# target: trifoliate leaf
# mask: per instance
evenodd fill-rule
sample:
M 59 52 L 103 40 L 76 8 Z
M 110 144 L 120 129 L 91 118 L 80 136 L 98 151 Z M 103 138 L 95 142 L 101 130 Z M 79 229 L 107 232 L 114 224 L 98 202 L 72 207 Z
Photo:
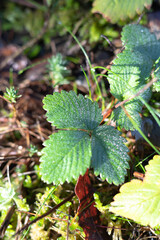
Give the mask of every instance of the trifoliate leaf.
M 70 130 L 68 131 L 61 131 L 50 136 L 50 138 L 44 142 L 45 147 L 42 151 L 43 155 L 40 160 L 41 162 L 40 167 L 42 176 L 42 180 L 48 183 L 60 184 L 66 181 L 70 182 L 74 179 L 78 179 L 79 175 L 85 175 L 86 169 L 90 167 L 91 151 L 90 135 L 87 132 Z
M 94 169 L 94 173 L 97 175 L 101 174 L 100 175 L 102 179 L 106 179 L 109 183 L 113 183 L 116 185 L 120 184 L 125 181 L 124 180 L 127 171 L 125 170 L 129 167 L 128 163 L 129 157 L 127 153 L 128 152 L 128 148 L 124 145 L 125 140 L 121 137 L 120 136 L 120 132 L 119 132 L 112 127 L 110 126 L 101 126 L 99 127 L 93 131 L 92 136 L 92 156 L 91 167 L 95 168 Z
M 160 206 L 160 156 L 156 155 L 153 159 L 149 161 L 149 165 L 146 166 L 146 173 L 143 181 L 139 180 L 133 180 L 130 182 L 124 184 L 120 189 L 120 193 L 114 197 L 114 202 L 111 203 L 110 211 L 115 213 L 117 215 L 132 219 L 138 223 L 144 225 L 148 225 L 153 228 L 160 225 L 160 216 L 159 212 Z
M 92 130 L 97 127 L 100 123 L 102 119 L 101 109 L 99 108 L 97 103 L 90 100 L 86 98 L 86 100 L 81 94 L 78 96 L 74 93 L 76 92 L 70 91 L 69 93 L 65 91 L 63 91 L 60 93 L 55 92 L 53 95 L 47 95 L 44 99 L 43 101 L 44 105 L 44 109 L 47 110 L 47 117 L 48 121 L 58 128 L 65 129 L 67 128 L 72 129 L 79 129 Z
M 95 0 L 93 4 L 93 8 L 92 12 L 99 12 L 106 18 L 113 23 L 115 23 L 119 21 L 120 20 L 124 20 L 128 18 L 133 18 L 137 13 L 140 14 L 143 12 L 144 8 L 144 7 L 149 8 L 150 8 L 152 1 L 153 0 L 117 0 L 119 1 L 111 0 Z
M 52 95 L 48 95 L 44 100 L 44 107 L 47 111 L 48 120 L 57 127 L 67 129 L 51 135 L 49 139 L 44 142 L 45 147 L 42 151 L 41 163 L 40 166 L 42 178 L 45 182 L 57 184 L 71 181 L 78 178 L 80 175 L 84 175 L 87 169 L 94 166 L 96 174 L 100 174 L 103 179 L 107 179 L 111 183 L 119 184 L 124 181 L 124 177 L 126 173 L 126 169 L 128 166 L 128 157 L 127 152 L 128 150 L 123 143 L 124 139 L 119 136 L 119 132 L 108 126 L 98 127 L 102 118 L 101 111 L 98 106 L 98 104 L 86 99 L 81 95 L 77 96 L 73 91 L 69 92 L 62 91 L 61 93 L 55 93 Z M 98 157 L 101 157 L 100 161 Z

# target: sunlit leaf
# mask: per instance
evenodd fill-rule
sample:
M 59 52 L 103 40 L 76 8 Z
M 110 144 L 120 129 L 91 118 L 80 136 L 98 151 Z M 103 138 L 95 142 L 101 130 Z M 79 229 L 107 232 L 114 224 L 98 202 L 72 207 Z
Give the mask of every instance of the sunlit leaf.
M 70 130 L 71 131 L 61 131 L 50 136 L 50 139 L 46 140 L 43 145 L 47 146 L 43 149 L 43 155 L 41 158 L 41 165 L 40 165 L 42 177 L 43 180 L 48 183 L 60 184 L 66 181 L 70 182 L 73 179 L 77 179 L 81 175 L 85 175 L 86 169 L 90 167 L 91 151 L 91 146 L 89 134 L 85 133 L 87 132 Z
M 97 127 L 102 119 L 101 109 L 99 108 L 97 103 L 85 98 L 80 94 L 78 96 L 72 91 L 69 92 L 63 91 L 60 93 L 55 92 L 53 95 L 47 95 L 44 99 L 43 101 L 44 105 L 44 109 L 47 110 L 47 114 L 46 114 L 49 122 L 50 122 L 55 126 L 62 129 L 66 128 L 73 129 L 82 129 L 91 130 Z
M 95 0 L 93 4 L 93 12 L 98 12 L 100 13 L 106 18 L 113 23 L 115 23 L 119 21 L 120 20 L 124 20 L 128 18 L 133 18 L 136 14 L 140 14 L 143 12 L 144 8 L 145 7 L 150 8 L 152 1 L 153 0 L 117 0 L 119 1 L 113 0 Z
M 117 55 L 117 57 L 114 61 L 110 71 L 108 75 L 108 79 L 110 84 L 111 93 L 120 101 L 128 100 L 131 96 L 134 96 L 142 90 L 141 96 L 147 103 L 151 97 L 151 88 L 144 89 L 145 85 L 150 79 L 151 74 L 154 69 L 154 66 L 159 58 L 160 54 L 160 41 L 157 40 L 154 34 L 150 33 L 148 29 L 140 25 L 135 24 L 131 24 L 124 27 L 122 33 L 122 41 L 125 46 L 125 50 Z M 124 105 L 127 111 L 135 122 L 140 127 L 141 123 L 141 119 L 139 114 L 142 110 L 143 104 L 138 98 L 139 97 L 135 97 L 130 102 L 129 99 L 125 105 Z M 123 110 L 119 107 L 118 109 L 115 109 L 113 115 L 116 122 L 121 128 L 125 128 L 127 130 L 133 130 L 134 126 L 127 117 Z M 157 64 L 157 72 L 155 73 L 155 77 L 158 78 L 157 82 L 154 84 L 154 88 L 158 91 L 159 89 L 159 76 L 158 65 Z
M 125 140 L 121 137 L 120 136 L 120 132 L 119 132 L 112 127 L 110 126 L 100 126 L 93 132 L 92 139 L 92 158 L 91 167 L 93 167 L 96 175 L 100 175 L 102 179 L 106 179 L 109 183 L 113 183 L 116 185 L 120 184 L 124 182 L 124 178 L 126 174 L 126 169 L 129 168 L 128 162 L 129 158 L 128 153 L 127 155 L 128 149 L 124 144 Z
M 111 203 L 110 211 L 115 213 L 117 215 L 132 219 L 138 223 L 142 225 L 148 225 L 153 228 L 160 225 L 160 216 L 159 212 L 160 206 L 160 156 L 156 155 L 153 159 L 149 161 L 149 165 L 146 166 L 146 173 L 143 181 L 134 179 L 130 182 L 124 184 L 120 189 L 120 193 L 114 197 L 114 202 Z

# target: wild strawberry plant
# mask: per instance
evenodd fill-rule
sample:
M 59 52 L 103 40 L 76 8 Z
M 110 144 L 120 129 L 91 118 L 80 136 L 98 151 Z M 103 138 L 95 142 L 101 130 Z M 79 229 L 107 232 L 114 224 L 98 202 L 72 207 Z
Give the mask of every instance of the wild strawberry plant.
M 48 95 L 43 99 L 44 108 L 47 112 L 47 120 L 60 131 L 53 134 L 44 143 L 44 147 L 40 167 L 43 180 L 48 183 L 61 184 L 67 181 L 69 182 L 78 179 L 79 175 L 84 175 L 88 168 L 93 168 L 95 175 L 100 175 L 101 179 L 105 179 L 110 183 L 117 185 L 122 184 L 129 167 L 128 160 L 129 162 L 128 150 L 125 144 L 125 139 L 120 136 L 120 132 L 114 128 L 106 125 L 100 126 L 102 118 L 101 110 L 96 102 L 93 102 L 80 94 L 77 96 L 74 91 L 67 92 L 63 90 L 60 94 L 56 92 L 52 95 Z M 149 101 L 153 91 L 160 91 L 160 65 L 159 61 L 160 53 L 160 41 L 156 39 L 155 35 L 150 33 L 148 29 L 139 25 L 132 24 L 124 27 L 122 33 L 122 41 L 125 47 L 124 51 L 118 54 L 108 74 L 108 80 L 110 84 L 110 90 L 113 96 L 120 102 L 125 101 L 122 108 L 116 108 L 113 113 L 113 117 L 116 122 L 117 126 L 125 128 L 127 130 L 133 130 L 136 126 L 141 127 L 141 119 L 140 114 L 142 111 L 143 104 Z M 116 196 L 113 206 L 117 204 L 117 208 L 111 207 L 110 210 L 116 213 L 130 218 L 135 208 L 132 204 L 134 198 L 141 202 L 140 196 L 144 191 L 143 201 L 148 201 L 141 210 L 145 210 L 150 202 L 147 192 L 154 184 L 156 175 L 153 182 L 151 177 L 147 179 L 148 183 L 133 182 L 125 188 L 122 187 L 122 192 L 119 198 Z M 143 224 L 149 224 L 154 227 L 158 220 L 153 223 L 150 221 L 142 221 L 135 217 L 133 219 Z M 155 190 L 155 197 L 154 206 L 157 210 L 158 199 L 157 195 L 159 191 L 156 185 Z M 120 211 L 123 198 L 127 199 L 124 203 L 123 211 Z M 147 85 L 154 77 L 153 86 Z M 148 219 L 153 212 L 149 211 L 147 217 Z M 130 207 L 125 211 L 126 203 Z M 133 194 L 136 190 L 137 195 Z M 156 163 L 159 166 L 158 160 Z M 124 192 L 129 189 L 129 192 Z

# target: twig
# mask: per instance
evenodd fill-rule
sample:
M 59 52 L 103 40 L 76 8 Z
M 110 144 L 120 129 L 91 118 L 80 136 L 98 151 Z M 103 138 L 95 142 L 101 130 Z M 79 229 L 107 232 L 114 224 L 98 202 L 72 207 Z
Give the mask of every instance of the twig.
M 102 34 L 101 33 L 101 37 L 103 37 L 107 42 L 113 50 L 114 52 L 116 49 L 116 48 L 114 44 L 108 39 L 108 37 Z
M 123 105 L 125 103 L 140 95 L 141 94 L 150 87 L 151 87 L 152 84 L 158 80 L 159 79 L 153 78 L 150 82 L 145 85 L 139 92 L 134 95 L 133 95 L 127 99 L 115 105 L 115 108 L 119 108 L 118 107 Z
M 15 208 L 15 202 L 9 209 L 7 214 L 4 220 L 1 225 L 0 230 L 0 238 L 3 238 L 6 230 L 10 222 L 10 220 L 13 214 L 14 214 Z
M 141 20 L 144 15 L 144 11 L 139 17 L 136 23 L 137 24 L 139 24 Z
M 40 216 L 36 218 L 32 221 L 28 223 L 14 234 L 12 237 L 12 238 L 18 235 L 19 234 L 34 223 L 35 223 L 45 217 L 52 213 L 57 209 L 68 201 L 72 199 L 74 197 L 72 196 L 76 196 L 75 195 L 74 191 L 70 196 L 65 199 L 54 207 L 45 213 Z
M 103 120 L 102 118 L 101 124 L 104 120 L 104 119 L 108 117 L 114 109 L 119 107 L 120 106 L 122 107 L 125 103 L 140 95 L 141 94 L 150 87 L 151 87 L 152 84 L 158 80 L 159 79 L 153 78 L 150 82 L 145 85 L 139 92 L 134 95 L 133 95 L 127 99 L 121 102 L 117 103 L 114 107 L 110 109 L 103 115 Z
M 27 212 L 22 210 L 18 210 L 17 208 L 16 212 L 18 212 L 26 214 L 31 215 L 35 217 L 36 216 L 42 216 L 38 214 L 38 215 L 35 213 Z M 63 218 L 47 217 L 46 218 L 48 219 L 61 221 L 69 223 L 68 222 L 68 220 Z
M 1 95 L 0 94 L 0 98 L 2 98 L 2 99 L 10 104 L 11 102 L 7 99 Z
M 110 115 L 114 109 L 114 106 L 113 108 L 106 110 L 108 111 L 104 113 L 103 118 L 100 124 L 102 124 L 105 119 L 109 116 L 110 116 Z

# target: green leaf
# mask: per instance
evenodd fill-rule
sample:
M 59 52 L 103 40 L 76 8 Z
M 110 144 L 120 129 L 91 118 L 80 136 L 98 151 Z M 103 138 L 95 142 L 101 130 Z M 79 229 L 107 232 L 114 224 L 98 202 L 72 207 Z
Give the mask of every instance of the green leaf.
M 136 123 L 139 127 L 141 124 L 141 118 L 139 113 L 141 113 L 142 109 L 142 102 L 138 99 L 140 98 L 136 97 L 135 98 L 125 103 L 124 106 L 126 110 L 128 113 Z M 121 127 L 121 128 L 125 127 L 126 130 L 134 130 L 134 127 L 129 119 L 126 115 L 124 111 L 121 107 L 119 107 L 115 109 L 113 113 L 113 118 L 117 120 L 116 121 L 117 125 Z M 148 102 L 150 98 L 151 94 L 150 89 L 147 89 L 145 92 L 140 95 L 144 100 Z M 134 94 L 136 94 L 131 91 L 125 94 L 124 95 L 124 100 L 127 99 Z M 136 92 L 137 92 L 141 89 L 137 89 Z M 142 87 L 143 89 L 143 86 Z
M 77 131 L 71 130 L 69 131 L 61 131 L 50 136 L 50 139 L 46 140 L 44 143 L 45 148 L 42 151 L 43 155 L 41 158 L 41 163 L 40 167 L 43 180 L 48 183 L 61 184 L 67 181 L 69 182 L 73 180 L 78 178 L 80 174 L 84 175 L 86 171 L 90 166 L 91 152 L 91 148 L 90 137 L 88 133 L 81 131 Z
M 113 64 L 109 73 L 108 78 L 110 85 L 111 93 L 120 101 L 125 100 L 138 93 L 146 84 L 149 79 L 150 79 L 151 73 L 155 66 L 160 55 L 160 41 L 157 40 L 154 34 L 151 34 L 148 29 L 140 25 L 132 24 L 124 27 L 122 33 L 122 40 L 125 45 L 125 49 L 122 53 L 118 54 L 117 58 L 113 62 Z M 139 101 L 138 97 L 135 97 L 134 99 L 124 104 L 127 111 L 134 120 L 140 128 L 141 123 L 141 119 L 139 115 L 142 109 L 143 105 L 142 101 Z M 123 110 L 119 107 L 120 108 L 114 110 L 113 116 L 119 126 L 123 127 L 128 130 L 133 130 L 134 126 L 127 117 Z M 148 102 L 151 97 L 151 90 L 147 88 L 140 96 L 147 102 Z M 159 79 L 159 65 L 157 63 L 156 67 L 157 71 L 154 72 L 156 77 Z M 154 84 L 155 90 L 159 91 L 159 80 Z
M 109 73 L 108 79 L 110 84 L 111 89 L 111 93 L 119 100 L 124 100 L 127 98 L 124 96 L 127 92 L 129 96 L 130 95 L 136 92 L 137 87 L 142 86 L 145 82 L 146 77 L 148 77 L 151 71 L 152 67 L 152 63 L 147 59 L 141 53 L 137 52 L 132 52 L 128 50 L 126 50 L 122 53 L 118 54 L 116 59 L 113 62 L 113 64 Z
M 159 212 L 160 202 L 160 156 L 156 155 L 153 159 L 149 161 L 149 165 L 146 166 L 146 173 L 143 181 L 139 180 L 133 180 L 129 183 L 125 183 L 120 189 L 120 193 L 114 197 L 114 202 L 111 203 L 110 211 L 115 213 L 117 215 L 132 219 L 138 223 L 144 225 L 148 225 L 153 228 L 160 225 L 160 216 Z
M 148 29 L 140 25 L 134 24 L 129 24 L 124 27 L 122 33 L 122 43 L 125 44 L 125 49 L 127 50 L 134 51 L 132 50 L 142 53 L 146 57 L 148 56 L 152 61 L 152 65 L 154 63 L 153 61 L 157 60 L 159 58 L 160 54 L 160 41 L 157 40 L 155 35 L 151 33 L 150 32 Z
M 96 193 L 93 194 L 94 197 L 95 205 L 94 205 L 100 212 L 104 214 L 107 213 L 108 208 L 109 210 L 109 205 L 105 205 L 104 207 L 100 199 L 98 194 Z
M 44 99 L 43 101 L 44 105 L 44 109 L 47 110 L 47 117 L 48 121 L 58 128 L 64 129 L 68 128 L 69 129 L 79 129 L 92 130 L 97 127 L 100 123 L 102 119 L 101 109 L 99 108 L 97 103 L 92 101 L 88 99 L 86 99 L 80 94 L 78 97 L 73 91 L 67 92 L 63 91 L 60 93 L 55 92 L 53 95 L 47 95 Z
M 156 63 L 156 68 L 154 73 L 154 77 L 158 80 L 157 81 L 153 83 L 153 86 L 155 91 L 160 92 L 160 63 L 159 61 L 157 65 Z
M 133 18 L 136 14 L 136 13 L 140 14 L 143 12 L 144 8 L 144 5 L 146 8 L 150 8 L 152 1 L 152 0 L 110 0 L 95 0 L 93 4 L 93 7 L 92 12 L 99 12 L 106 18 L 113 23 L 117 23 L 120 20 L 126 20 L 129 16 L 129 18 Z
M 113 118 L 117 120 L 116 122 L 118 126 L 120 126 L 122 129 L 125 125 L 125 129 L 128 130 L 134 130 L 134 128 L 128 117 L 126 115 L 124 111 L 121 107 L 116 108 L 113 113 Z M 128 113 L 136 123 L 136 124 L 140 125 L 141 123 L 141 118 L 139 114 L 140 113 L 142 108 L 139 103 L 138 101 L 132 100 L 134 101 L 130 101 L 124 104 L 124 106 Z M 138 107 L 138 111 L 137 109 Z
M 92 138 L 92 156 L 91 167 L 93 167 L 96 175 L 100 175 L 102 179 L 106 179 L 109 183 L 113 183 L 116 185 L 120 184 L 124 182 L 124 178 L 127 172 L 126 169 L 129 168 L 128 162 L 129 158 L 128 153 L 127 155 L 128 149 L 124 144 L 125 140 L 121 137 L 120 136 L 120 132 L 114 129 L 113 127 L 109 126 L 101 126 L 99 127 L 93 131 Z

